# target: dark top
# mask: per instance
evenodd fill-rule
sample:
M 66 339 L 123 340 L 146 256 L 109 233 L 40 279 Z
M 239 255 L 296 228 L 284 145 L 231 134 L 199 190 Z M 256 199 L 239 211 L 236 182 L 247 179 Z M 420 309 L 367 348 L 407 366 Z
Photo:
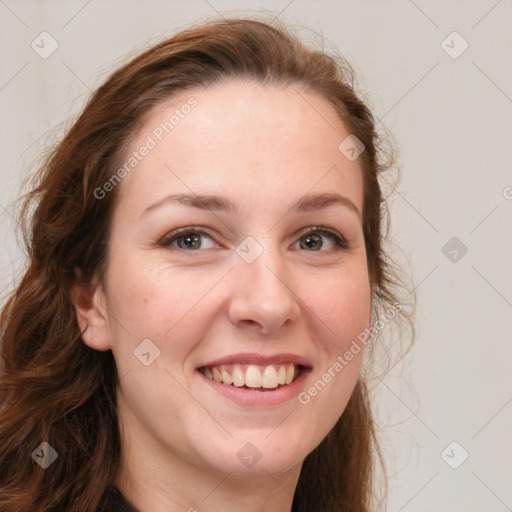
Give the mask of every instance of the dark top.
M 100 503 L 96 511 L 97 512 L 140 512 L 126 500 L 118 489 L 114 487 L 107 487 L 104 492 Z

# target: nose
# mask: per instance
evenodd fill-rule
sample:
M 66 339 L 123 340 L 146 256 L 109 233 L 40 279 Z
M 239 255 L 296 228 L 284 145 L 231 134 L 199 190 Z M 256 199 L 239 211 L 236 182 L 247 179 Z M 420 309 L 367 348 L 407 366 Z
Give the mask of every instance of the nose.
M 294 283 L 277 253 L 273 255 L 265 250 L 254 262 L 248 263 L 240 258 L 237 262 L 232 276 L 233 280 L 233 288 L 228 313 L 231 322 L 238 327 L 250 328 L 263 334 L 272 334 L 276 333 L 285 326 L 292 326 L 296 321 L 300 312 L 299 299 L 294 290 Z

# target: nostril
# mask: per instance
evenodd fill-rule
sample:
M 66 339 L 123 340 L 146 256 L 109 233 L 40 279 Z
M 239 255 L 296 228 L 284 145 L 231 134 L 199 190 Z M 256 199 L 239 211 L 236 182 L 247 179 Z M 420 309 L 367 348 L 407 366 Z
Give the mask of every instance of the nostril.
M 243 326 L 262 326 L 257 321 L 248 319 L 246 320 L 243 319 L 238 322 L 238 323 Z

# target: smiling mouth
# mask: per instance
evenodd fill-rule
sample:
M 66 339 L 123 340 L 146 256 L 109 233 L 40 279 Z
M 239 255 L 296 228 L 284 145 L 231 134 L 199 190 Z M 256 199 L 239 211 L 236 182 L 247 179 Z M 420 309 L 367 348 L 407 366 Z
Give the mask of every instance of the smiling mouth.
M 274 390 L 288 385 L 298 378 L 304 369 L 303 365 L 298 365 L 291 363 L 285 363 L 281 364 L 267 365 L 264 366 L 251 364 L 247 365 L 239 364 L 232 364 L 200 367 L 198 371 L 208 378 L 222 384 L 239 388 L 263 391 Z

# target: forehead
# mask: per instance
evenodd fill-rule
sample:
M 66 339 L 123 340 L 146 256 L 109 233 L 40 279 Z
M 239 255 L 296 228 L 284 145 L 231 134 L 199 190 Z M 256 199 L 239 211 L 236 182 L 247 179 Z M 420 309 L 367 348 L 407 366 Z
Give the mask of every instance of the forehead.
M 305 193 L 313 188 L 315 192 L 334 189 L 350 196 L 362 212 L 362 179 L 359 160 L 350 161 L 337 148 L 349 135 L 339 115 L 326 99 L 295 86 L 283 88 L 271 88 L 248 82 L 226 82 L 203 89 L 197 88 L 181 92 L 152 110 L 137 133 L 126 156 L 126 162 L 135 152 L 139 154 L 133 169 L 123 181 L 120 199 L 124 196 L 129 200 L 131 209 L 141 210 L 149 200 L 170 192 L 218 192 L 227 195 L 235 190 L 240 197 L 266 192 L 269 198 L 273 193 L 277 198 L 287 194 Z

